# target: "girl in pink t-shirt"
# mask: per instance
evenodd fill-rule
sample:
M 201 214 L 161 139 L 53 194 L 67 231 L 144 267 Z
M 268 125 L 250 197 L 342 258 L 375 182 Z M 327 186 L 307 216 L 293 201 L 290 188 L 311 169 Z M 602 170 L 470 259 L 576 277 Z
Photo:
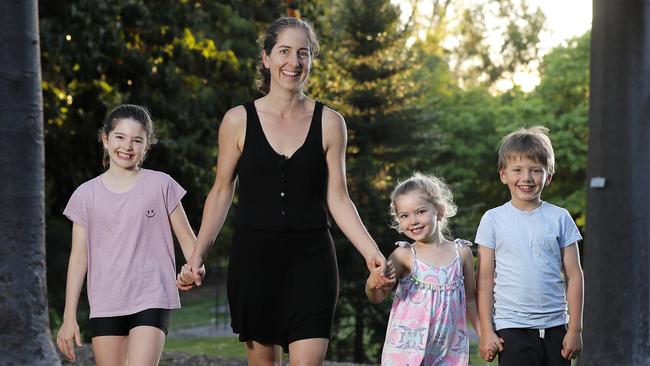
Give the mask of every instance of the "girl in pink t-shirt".
M 444 365 L 448 366 L 465 365 L 469 364 L 469 345 L 467 327 L 468 319 L 480 335 L 476 302 L 472 252 L 463 240 L 450 241 L 443 236 L 448 217 L 455 215 L 456 210 L 450 190 L 442 180 L 436 177 L 417 174 L 396 186 L 391 196 L 391 213 L 394 219 L 394 227 L 414 242 L 397 242 L 398 247 L 389 258 L 389 269 L 387 278 L 382 278 L 382 273 L 376 270 L 371 272 L 366 285 L 366 294 L 371 302 L 378 303 L 385 300 L 397 279 L 397 289 L 392 306 L 382 356 L 382 366 Z
M 176 275 L 172 230 L 177 237 L 186 260 L 191 256 L 196 240 L 180 201 L 186 191 L 167 174 L 140 168 L 150 146 L 156 142 L 151 117 L 145 107 L 127 104 L 118 106 L 108 115 L 99 136 L 104 148 L 103 164 L 107 170 L 99 176 L 84 183 L 76 189 L 63 213 L 73 222 L 71 252 L 69 261 L 63 322 L 57 336 L 57 345 L 67 358 L 75 360 L 74 343 L 81 347 L 80 331 L 76 318 L 77 306 L 81 290 L 86 276 L 93 350 L 97 365 L 157 365 L 163 348 L 169 320 L 169 310 L 180 307 L 178 290 L 175 283 Z

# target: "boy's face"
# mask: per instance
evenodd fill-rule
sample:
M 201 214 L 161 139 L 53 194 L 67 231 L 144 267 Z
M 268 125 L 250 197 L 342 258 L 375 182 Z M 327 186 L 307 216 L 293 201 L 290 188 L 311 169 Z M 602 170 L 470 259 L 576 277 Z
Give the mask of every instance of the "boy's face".
M 531 211 L 538 207 L 541 202 L 541 193 L 545 186 L 550 183 L 552 177 L 545 166 L 524 156 L 519 155 L 508 158 L 506 166 L 499 172 L 502 183 L 507 185 L 510 191 L 512 203 L 515 207 L 525 211 Z

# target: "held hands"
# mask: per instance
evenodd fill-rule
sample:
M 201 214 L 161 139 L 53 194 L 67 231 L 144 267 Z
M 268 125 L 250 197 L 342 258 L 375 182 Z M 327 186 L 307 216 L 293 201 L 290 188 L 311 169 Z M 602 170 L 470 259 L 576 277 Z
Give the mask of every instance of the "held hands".
M 562 357 L 569 360 L 577 358 L 579 356 L 582 349 L 582 338 L 581 331 L 576 331 L 568 330 L 563 340 L 561 353 Z
M 65 356 L 69 360 L 74 361 L 75 359 L 74 344 L 76 343 L 77 347 L 82 347 L 81 339 L 80 334 L 80 330 L 76 320 L 72 321 L 65 321 L 65 319 L 58 332 L 56 340 L 58 348 Z
M 499 338 L 495 332 L 491 331 L 488 335 L 481 335 L 479 343 L 479 350 L 482 357 L 485 361 L 492 362 L 498 353 L 503 352 L 503 339 Z
M 369 279 L 368 279 L 372 286 L 372 288 L 386 290 L 390 290 L 395 282 L 395 268 L 391 261 L 386 261 L 385 257 L 378 251 L 365 259 L 370 273 Z
M 182 291 L 187 291 L 197 286 L 201 286 L 203 280 L 205 276 L 205 267 L 202 265 L 196 269 L 193 268 L 189 262 L 181 267 L 181 272 L 177 275 L 177 279 L 176 284 L 177 288 Z
M 381 267 L 379 265 L 371 270 L 369 277 L 367 281 L 367 286 L 373 290 L 380 289 L 385 292 L 389 292 L 392 287 L 396 281 L 395 274 L 395 269 L 391 261 L 387 261 L 385 269 L 383 272 Z
M 381 268 L 382 272 L 384 272 L 386 267 L 386 260 L 382 253 L 377 250 L 377 251 L 365 257 L 366 263 L 369 271 L 372 271 L 374 268 L 379 267 Z

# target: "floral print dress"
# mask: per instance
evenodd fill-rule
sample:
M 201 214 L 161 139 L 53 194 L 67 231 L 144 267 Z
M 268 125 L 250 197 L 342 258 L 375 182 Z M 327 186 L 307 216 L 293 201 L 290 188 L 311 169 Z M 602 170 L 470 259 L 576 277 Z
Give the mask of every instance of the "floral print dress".
M 394 366 L 443 365 L 448 366 L 469 365 L 469 343 L 467 328 L 465 293 L 463 270 L 463 262 L 460 256 L 459 247 L 470 242 L 460 239 L 455 239 L 456 256 L 449 265 L 441 267 L 433 266 L 418 259 L 414 248 L 409 242 L 399 242 L 395 245 L 411 248 L 413 260 L 411 273 L 399 280 L 392 307 L 382 357 L 382 366 Z

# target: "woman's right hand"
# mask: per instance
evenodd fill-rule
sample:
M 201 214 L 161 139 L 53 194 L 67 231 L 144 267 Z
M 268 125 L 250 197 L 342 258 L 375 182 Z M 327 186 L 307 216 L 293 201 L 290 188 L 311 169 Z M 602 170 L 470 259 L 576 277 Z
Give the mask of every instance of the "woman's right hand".
M 69 360 L 73 361 L 75 360 L 74 343 L 76 343 L 77 347 L 81 347 L 82 345 L 81 341 L 80 330 L 76 320 L 70 321 L 65 321 L 65 319 L 58 332 L 56 341 L 59 349 Z

